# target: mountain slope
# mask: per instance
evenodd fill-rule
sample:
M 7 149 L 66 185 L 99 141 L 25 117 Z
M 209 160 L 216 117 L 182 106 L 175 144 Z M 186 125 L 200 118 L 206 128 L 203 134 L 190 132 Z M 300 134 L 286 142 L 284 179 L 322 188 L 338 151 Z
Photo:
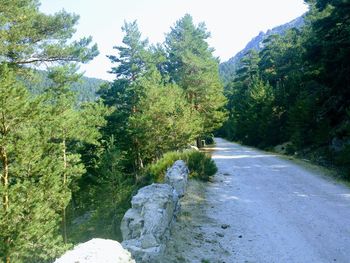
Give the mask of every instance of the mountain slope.
M 90 102 L 95 101 L 98 97 L 97 93 L 100 88 L 101 84 L 107 83 L 107 81 L 100 79 L 82 76 L 78 82 L 72 84 L 72 89 L 76 94 L 77 101 L 80 103 L 83 102 Z M 38 71 L 37 77 L 30 79 L 24 79 L 23 81 L 25 86 L 27 86 L 31 93 L 36 94 L 40 94 L 46 89 L 52 85 L 52 81 L 48 77 L 48 73 L 45 71 Z
M 244 49 L 239 52 L 233 57 L 227 61 L 220 64 L 219 69 L 221 77 L 225 83 L 231 79 L 235 72 L 237 68 L 239 62 L 248 51 L 253 49 L 258 51 L 263 48 L 263 41 L 268 37 L 275 34 L 282 35 L 289 29 L 294 28 L 301 28 L 304 24 L 304 16 L 301 16 L 285 24 L 281 25 L 269 30 L 265 33 L 261 32 L 248 43 Z

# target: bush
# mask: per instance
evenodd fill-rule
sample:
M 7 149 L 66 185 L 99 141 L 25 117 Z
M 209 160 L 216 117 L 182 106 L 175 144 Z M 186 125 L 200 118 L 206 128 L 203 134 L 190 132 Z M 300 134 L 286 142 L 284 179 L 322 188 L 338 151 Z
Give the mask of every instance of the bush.
M 211 145 L 215 143 L 214 139 L 214 135 L 212 134 L 208 134 L 210 135 L 206 135 L 204 138 L 206 146 L 207 145 Z
M 153 179 L 155 182 L 159 182 L 159 183 L 164 181 L 164 177 L 166 172 L 168 168 L 172 166 L 175 162 L 177 160 L 183 159 L 184 153 L 185 152 L 168 152 L 166 153 L 165 153 L 161 159 L 160 159 L 155 163 L 147 166 L 145 170 L 145 174 L 149 174 Z
M 338 154 L 337 152 L 335 159 L 336 165 L 343 167 L 343 168 L 345 171 L 344 179 L 349 180 L 350 182 L 350 145 L 346 145 Z
M 190 177 L 198 179 L 204 181 L 208 181 L 210 176 L 214 175 L 217 171 L 217 167 L 215 163 L 211 158 L 210 156 L 202 152 L 194 151 L 187 155 L 187 159 L 186 161 L 190 171 Z
M 163 155 L 163 157 L 157 161 L 157 162 L 146 167 L 145 173 L 150 175 L 156 182 L 163 182 L 167 169 L 173 165 L 177 160 L 184 160 L 188 166 L 190 173 L 190 177 L 204 181 L 208 181 L 210 176 L 214 175 L 218 171 L 215 163 L 208 154 L 201 152 L 190 150 L 182 152 L 169 152 Z

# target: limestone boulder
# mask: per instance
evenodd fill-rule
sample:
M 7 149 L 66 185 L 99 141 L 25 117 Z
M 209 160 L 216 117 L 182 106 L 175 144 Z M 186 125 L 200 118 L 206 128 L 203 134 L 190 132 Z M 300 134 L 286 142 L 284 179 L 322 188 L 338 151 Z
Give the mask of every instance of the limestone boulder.
M 167 184 L 154 184 L 141 188 L 131 201 L 132 207 L 127 211 L 122 220 L 121 229 L 123 239 L 122 246 L 130 251 L 137 262 L 157 262 L 157 257 L 164 252 L 166 242 L 169 237 L 169 232 L 172 221 L 173 222 L 174 216 L 178 203 L 178 196 L 173 187 Z
M 89 241 L 78 245 L 72 250 L 68 251 L 61 257 L 54 262 L 55 263 L 111 263 L 135 263 L 135 261 L 132 257 L 129 251 L 124 249 L 119 242 L 111 240 L 101 239 L 93 239 Z
M 183 160 L 179 160 L 175 162 L 173 166 L 168 169 L 165 176 L 165 183 L 170 185 L 175 189 L 179 196 L 180 197 L 184 196 L 185 193 L 188 180 L 189 172 L 188 168 L 186 164 Z

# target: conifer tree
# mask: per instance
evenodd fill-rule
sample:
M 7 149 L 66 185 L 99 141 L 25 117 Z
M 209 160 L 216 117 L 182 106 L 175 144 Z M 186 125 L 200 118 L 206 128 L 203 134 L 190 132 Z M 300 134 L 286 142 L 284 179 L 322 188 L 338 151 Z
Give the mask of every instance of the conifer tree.
M 139 110 L 129 118 L 130 126 L 130 134 L 140 142 L 140 150 L 142 158 L 148 163 L 154 161 L 168 151 L 179 150 L 183 149 L 199 135 L 201 121 L 198 112 L 191 110 L 191 105 L 187 102 L 182 89 L 175 84 L 164 84 L 159 72 L 155 70 L 144 77 L 138 80 L 137 85 L 145 91 L 145 96 L 141 98 L 137 106 Z
M 85 117 L 82 110 L 79 119 L 77 111 L 60 111 L 66 105 L 71 105 L 72 99 L 68 97 L 47 97 L 30 95 L 26 89 L 19 82 L 18 76 L 23 72 L 27 72 L 33 66 L 43 63 L 50 63 L 87 62 L 98 54 L 96 45 L 91 45 L 91 38 L 83 38 L 77 41 L 68 42 L 75 31 L 74 27 L 77 23 L 79 17 L 62 11 L 52 15 L 47 15 L 39 11 L 39 2 L 35 0 L 3 0 L 0 6 L 0 80 L 0 110 L 1 114 L 0 143 L 0 165 L 2 206 L 0 212 L 0 231 L 1 235 L 0 248 L 1 256 L 6 263 L 37 262 L 53 258 L 66 249 L 62 242 L 62 237 L 59 230 L 60 214 L 64 205 L 68 203 L 71 193 L 64 186 L 62 175 L 80 173 L 82 168 L 76 155 L 66 155 L 67 167 L 63 166 L 64 160 L 62 137 L 56 137 L 60 128 L 59 124 L 70 122 L 71 127 L 75 127 L 83 122 L 87 132 L 80 131 L 80 136 L 91 135 L 92 141 L 99 137 L 96 128 L 92 133 L 87 127 L 97 127 L 96 123 Z M 57 90 L 59 94 L 65 94 L 65 89 Z M 68 169 L 69 163 L 75 163 L 72 169 Z M 53 105 L 60 106 L 53 110 Z M 87 109 L 91 113 L 91 106 Z
M 70 14 L 65 11 L 61 11 L 53 15 L 47 15 L 39 11 L 39 0 L 2 0 L 0 7 L 0 56 L 6 62 L 17 67 L 30 64 L 37 64 L 45 62 L 88 62 L 98 54 L 97 45 L 91 45 L 92 39 L 89 37 L 68 43 L 67 40 L 71 38 L 75 32 L 75 27 L 78 21 L 79 16 Z
M 112 63 L 117 63 L 117 66 L 112 68 L 111 73 L 115 74 L 117 79 L 124 79 L 130 82 L 134 81 L 143 73 L 144 73 L 147 67 L 147 59 L 148 57 L 146 49 L 148 45 L 148 39 L 142 40 L 141 35 L 136 21 L 129 23 L 125 21 L 122 30 L 125 34 L 123 41 L 124 46 L 117 46 L 113 47 L 118 51 L 118 56 L 112 55 L 108 56 Z
M 31 98 L 26 89 L 17 82 L 15 72 L 3 63 L 0 73 L 1 82 L 0 89 L 1 114 L 0 123 L 0 164 L 2 206 L 0 213 L 0 230 L 1 234 L 0 251 L 5 263 L 14 262 L 37 262 L 41 259 L 48 259 L 64 251 L 65 247 L 60 243 L 62 239 L 59 233 L 59 200 L 68 199 L 67 193 L 63 191 L 60 176 L 61 169 L 56 161 L 58 154 L 56 147 L 49 141 L 49 131 L 46 120 L 48 116 L 41 98 Z
M 95 103 L 88 103 L 77 109 L 75 103 L 75 95 L 71 90 L 71 85 L 79 79 L 81 75 L 77 74 L 74 66 L 69 65 L 64 67 L 59 67 L 51 69 L 49 76 L 53 81 L 52 85 L 47 91 L 47 102 L 50 108 L 50 113 L 51 119 L 50 123 L 52 139 L 62 155 L 56 160 L 61 166 L 62 188 L 67 193 L 71 193 L 71 189 L 72 183 L 78 179 L 85 171 L 80 155 L 74 150 L 74 142 L 78 141 L 93 144 L 98 144 L 101 136 L 98 129 L 105 124 L 105 116 L 108 112 L 106 107 L 101 104 Z M 66 208 L 69 200 L 62 200 L 62 230 L 64 241 L 67 244 Z
M 226 102 L 223 92 L 223 87 L 219 78 L 218 61 L 213 55 L 213 50 L 206 41 L 211 36 L 207 31 L 204 23 L 200 23 L 198 26 L 194 25 L 192 17 L 188 14 L 181 18 L 166 36 L 165 46 L 168 56 L 167 70 L 170 76 L 171 80 L 178 84 L 184 91 L 188 102 L 192 105 L 192 109 L 196 111 L 200 114 L 202 120 L 201 133 L 203 135 L 212 131 L 220 127 L 225 119 L 225 114 L 223 108 Z
M 125 34 L 123 41 L 124 46 L 118 46 L 114 47 L 118 52 L 118 54 L 109 56 L 112 62 L 118 64 L 110 72 L 116 75 L 116 80 L 109 86 L 101 90 L 101 96 L 107 105 L 115 107 L 115 111 L 108 119 L 107 134 L 118 139 L 118 145 L 123 151 L 127 151 L 130 157 L 131 163 L 129 165 L 134 172 L 143 167 L 143 163 L 139 149 L 140 143 L 137 138 L 132 136 L 127 129 L 129 117 L 136 113 L 138 110 L 136 105 L 142 96 L 144 96 L 144 90 L 136 84 L 138 78 L 142 77 L 149 69 L 151 57 L 148 49 L 148 40 L 142 40 L 136 21 L 129 23 L 125 22 L 122 30 Z

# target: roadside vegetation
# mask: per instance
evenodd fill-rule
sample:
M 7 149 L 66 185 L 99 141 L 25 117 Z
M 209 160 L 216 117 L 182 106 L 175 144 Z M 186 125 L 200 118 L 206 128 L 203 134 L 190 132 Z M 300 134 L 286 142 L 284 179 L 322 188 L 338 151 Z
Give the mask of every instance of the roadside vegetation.
M 197 179 L 202 181 L 206 181 L 217 172 L 217 168 L 215 163 L 208 154 L 199 151 L 193 150 L 187 150 L 182 152 L 169 152 L 163 155 L 164 156 L 155 163 L 148 166 L 145 170 L 146 174 L 151 177 L 153 181 L 159 182 L 163 182 L 167 169 L 173 165 L 176 160 L 183 160 L 187 165 L 189 169 L 190 173 L 190 178 Z
M 204 23 L 194 24 L 191 15 L 186 15 L 177 21 L 166 36 L 164 44 L 152 46 L 143 38 L 136 22 L 125 22 L 123 27 L 124 37 L 122 45 L 115 47 L 115 54 L 108 56 L 115 66 L 110 70 L 116 78 L 112 83 L 101 82 L 101 89 L 91 88 L 85 81 L 86 91 L 76 84 L 82 77 L 77 71 L 77 63 L 86 63 L 98 55 L 98 49 L 89 36 L 73 42 L 72 39 L 79 17 L 64 10 L 50 16 L 40 12 L 38 0 L 3 0 L 0 6 L 0 190 L 1 199 L 0 220 L 0 256 L 2 261 L 8 263 L 50 262 L 74 244 L 95 237 L 119 239 L 119 221 L 129 206 L 131 196 L 142 186 L 158 180 L 159 174 L 148 174 L 149 167 L 156 167 L 167 152 L 181 151 L 189 145 L 200 141 L 221 126 L 226 117 L 224 106 L 226 102 L 218 71 L 218 62 L 207 42 L 209 35 Z M 205 180 L 217 169 L 209 157 L 199 152 L 192 152 L 177 157 L 185 157 L 194 177 Z
M 227 109 L 229 113 L 229 118 L 224 125 L 219 134 L 229 139 L 265 149 L 271 149 L 278 145 L 284 144 L 286 148 L 286 153 L 309 159 L 325 166 L 341 168 L 344 179 L 350 180 L 350 83 L 349 79 L 350 71 L 349 56 L 350 24 L 349 20 L 350 6 L 349 1 L 339 1 L 318 0 L 314 1 L 306 1 L 309 5 L 310 9 L 304 17 L 306 23 L 299 29 L 295 28 L 288 30 L 284 35 L 271 35 L 264 42 L 261 52 L 249 51 L 242 59 L 239 66 L 231 80 L 225 87 L 225 94 L 228 100 Z

